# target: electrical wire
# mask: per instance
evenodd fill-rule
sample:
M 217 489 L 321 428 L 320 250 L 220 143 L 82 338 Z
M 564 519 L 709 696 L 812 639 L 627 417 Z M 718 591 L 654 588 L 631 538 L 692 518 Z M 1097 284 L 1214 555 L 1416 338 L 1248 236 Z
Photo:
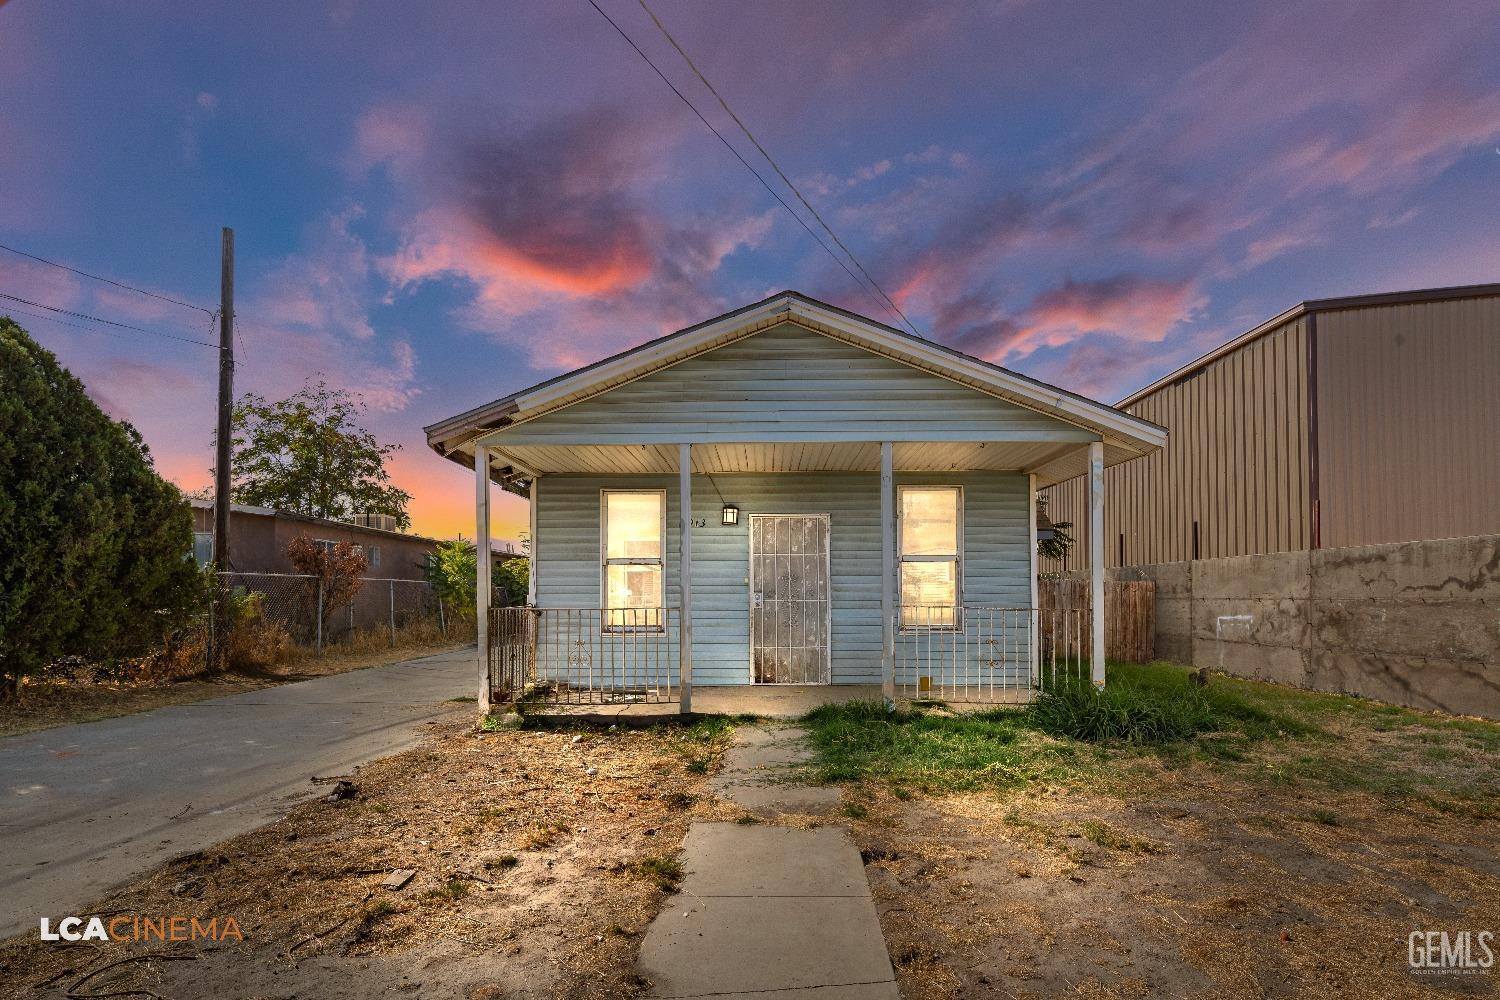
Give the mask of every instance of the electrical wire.
M 883 301 L 884 306 L 898 315 L 915 336 L 922 336 L 900 307 L 875 280 L 847 245 L 843 242 L 732 108 L 644 0 L 637 1 L 661 33 L 687 64 L 694 74 L 713 96 L 746 137 L 834 242 L 841 249 Z
M 586 1 L 601 15 L 676 95 L 731 153 L 761 184 L 784 209 L 788 212 L 849 276 L 852 280 L 882 308 L 889 308 L 865 286 L 863 282 L 818 234 L 700 111 L 692 102 L 664 73 L 609 14 L 594 0 Z
M 6 245 L 0 243 L 0 249 L 81 276 L 176 305 L 199 311 L 211 316 L 215 314 L 210 310 L 200 306 L 91 273 Z
M 216 350 L 220 350 L 218 345 L 188 337 L 166 333 L 55 306 L 0 291 L 0 298 L 36 308 L 60 315 L 71 317 L 122 329 L 178 341 L 200 345 Z

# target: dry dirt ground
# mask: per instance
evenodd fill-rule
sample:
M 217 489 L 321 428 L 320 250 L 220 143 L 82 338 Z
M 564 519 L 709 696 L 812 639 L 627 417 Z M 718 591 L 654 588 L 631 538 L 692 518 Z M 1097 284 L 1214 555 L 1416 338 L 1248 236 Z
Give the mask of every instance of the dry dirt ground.
M 24 684 L 20 701 L 10 703 L 0 702 L 0 738 L 77 723 L 88 722 L 241 693 L 266 687 L 361 669 L 461 648 L 461 644 L 439 644 L 353 652 L 332 652 L 320 657 L 307 657 L 254 674 L 229 673 L 221 676 L 159 681 L 81 681 L 47 680 Z
M 728 725 L 712 720 L 689 727 L 666 725 L 644 730 L 540 730 L 476 732 L 470 723 L 441 725 L 418 749 L 371 764 L 352 776 L 348 798 L 307 803 L 276 824 L 175 861 L 94 904 L 90 912 L 112 916 L 182 917 L 236 921 L 244 940 L 42 943 L 35 931 L 0 945 L 0 996 L 27 998 L 131 996 L 174 998 L 346 998 L 397 995 L 473 998 L 616 997 L 640 992 L 632 970 L 640 935 L 681 873 L 674 859 L 692 815 L 716 816 L 702 789 L 727 745 Z M 400 889 L 382 887 L 388 876 L 405 868 L 415 873 Z
M 1500 930 L 1500 819 L 1477 801 L 1418 800 L 1379 789 L 1337 787 L 1348 782 L 1286 779 L 1309 755 L 1295 744 L 1244 765 L 1150 759 L 1133 762 L 1126 780 L 1112 788 L 1029 787 L 1024 790 L 928 796 L 871 785 L 846 789 L 846 810 L 859 818 L 855 828 L 904 998 L 971 997 L 1343 997 L 1492 996 L 1500 994 L 1500 967 L 1485 974 L 1422 976 L 1409 972 L 1407 937 L 1413 930 Z M 1336 769 L 1340 760 L 1384 761 L 1395 770 L 1420 774 L 1421 764 L 1495 783 L 1495 751 L 1478 747 L 1446 757 L 1418 734 L 1371 731 L 1361 726 L 1330 734 L 1340 749 L 1325 764 Z

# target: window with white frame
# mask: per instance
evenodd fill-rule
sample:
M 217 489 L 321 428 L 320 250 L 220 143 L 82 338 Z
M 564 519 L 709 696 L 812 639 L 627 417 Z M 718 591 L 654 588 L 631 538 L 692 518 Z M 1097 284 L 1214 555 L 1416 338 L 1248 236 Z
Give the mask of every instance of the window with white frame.
M 961 602 L 962 560 L 962 492 L 960 487 L 907 486 L 899 489 L 898 505 L 901 621 L 903 628 L 954 627 Z
M 602 556 L 601 607 L 605 609 L 604 627 L 609 631 L 661 630 L 664 599 L 665 491 L 626 491 L 604 490 L 601 497 L 601 542 Z

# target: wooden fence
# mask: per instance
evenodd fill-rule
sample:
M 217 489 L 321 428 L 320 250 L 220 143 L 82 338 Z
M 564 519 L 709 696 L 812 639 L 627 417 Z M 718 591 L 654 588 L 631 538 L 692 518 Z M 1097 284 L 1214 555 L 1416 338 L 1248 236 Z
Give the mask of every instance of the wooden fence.
M 1154 581 L 1106 581 L 1105 586 L 1105 619 L 1106 657 L 1111 660 L 1145 663 L 1154 659 Z M 1038 602 L 1043 623 L 1047 621 L 1051 610 L 1083 610 L 1083 636 L 1088 636 L 1092 627 L 1090 581 L 1078 578 L 1038 580 Z

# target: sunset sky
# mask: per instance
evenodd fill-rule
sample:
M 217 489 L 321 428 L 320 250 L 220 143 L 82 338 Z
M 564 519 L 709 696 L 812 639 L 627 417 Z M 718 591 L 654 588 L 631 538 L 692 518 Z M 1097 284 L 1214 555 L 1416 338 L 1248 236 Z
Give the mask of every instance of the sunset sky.
M 314 374 L 364 395 L 372 429 L 401 446 L 393 475 L 413 496 L 414 529 L 435 535 L 472 534 L 472 475 L 426 449 L 422 425 L 786 287 L 891 322 L 584 0 L 505 4 L 53 2 L 13 0 L 0 9 L 0 243 L 191 302 L 217 305 L 219 227 L 237 230 L 241 390 L 282 396 Z M 813 204 L 925 336 L 1108 402 L 1304 298 L 1500 280 L 1500 7 L 1488 2 L 1264 5 L 1235 2 L 1126 5 L 1019 2 L 946 4 L 651 0 L 654 10 Z M 0 304 L 80 377 L 107 411 L 140 427 L 162 472 L 189 490 L 209 481 L 216 357 L 210 348 Z M 206 316 L 0 252 L 0 292 L 191 339 L 213 339 Z M 598 1 L 773 184 L 774 177 L 634 0 Z M 525 522 L 522 504 L 504 499 L 499 533 L 513 537 Z

